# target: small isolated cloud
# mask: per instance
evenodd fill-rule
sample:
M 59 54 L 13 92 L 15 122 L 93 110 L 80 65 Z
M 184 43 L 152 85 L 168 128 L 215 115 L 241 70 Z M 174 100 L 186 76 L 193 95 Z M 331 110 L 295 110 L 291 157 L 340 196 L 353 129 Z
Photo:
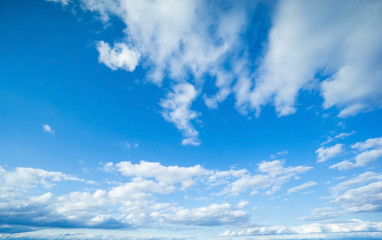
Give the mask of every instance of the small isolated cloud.
M 105 41 L 101 41 L 97 43 L 97 49 L 99 53 L 99 57 L 98 59 L 100 63 L 103 63 L 112 70 L 123 69 L 130 72 L 134 71 L 138 63 L 140 57 L 139 53 L 131 49 L 124 43 L 116 43 L 112 49 L 109 44 L 104 42 Z
M 71 1 L 72 0 L 46 0 L 44 1 L 51 2 L 60 3 L 64 6 L 68 5 Z
M 50 125 L 46 124 L 44 124 L 43 127 L 43 131 L 49 133 L 53 134 L 54 136 L 55 133 L 52 129 Z
M 336 139 L 343 139 L 356 133 L 354 132 L 356 131 L 351 131 L 353 132 L 345 133 L 347 132 L 341 133 L 339 134 L 334 137 Z
M 335 146 L 324 148 L 326 147 L 320 147 L 320 148 L 316 150 L 317 158 L 317 162 L 320 163 L 324 162 L 330 159 L 335 157 L 343 151 L 343 146 L 344 145 L 340 144 L 333 145 Z
M 304 189 L 315 186 L 316 184 L 317 186 L 317 183 L 313 181 L 308 181 L 310 182 L 307 182 L 298 186 L 291 188 L 287 191 L 287 194 L 290 194 Z
M 244 200 L 242 201 L 241 201 L 237 204 L 237 208 L 244 208 L 248 206 L 249 202 Z
M 162 100 L 160 104 L 163 109 L 162 116 L 168 121 L 174 123 L 177 128 L 181 131 L 184 137 L 182 144 L 185 145 L 193 145 L 195 146 L 200 145 L 200 141 L 198 139 L 198 131 L 195 130 L 190 121 L 194 119 L 198 116 L 198 113 L 190 109 L 192 103 L 195 99 L 197 95 L 197 91 L 195 90 L 194 86 L 190 84 L 185 82 L 186 83 L 180 83 L 174 86 L 172 92 L 168 93 L 166 98 Z

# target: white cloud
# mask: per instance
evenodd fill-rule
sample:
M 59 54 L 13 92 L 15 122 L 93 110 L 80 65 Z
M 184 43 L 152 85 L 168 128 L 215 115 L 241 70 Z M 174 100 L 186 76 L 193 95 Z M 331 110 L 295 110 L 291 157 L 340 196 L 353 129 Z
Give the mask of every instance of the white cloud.
M 290 194 L 304 189 L 315 186 L 316 184 L 317 186 L 317 183 L 313 181 L 308 181 L 310 182 L 307 182 L 298 186 L 291 188 L 287 191 L 287 194 Z
M 258 166 L 259 171 L 264 174 L 249 175 L 251 174 L 245 174 L 239 178 L 228 185 L 223 193 L 229 193 L 235 195 L 246 191 L 250 189 L 252 194 L 256 194 L 261 189 L 269 189 L 265 192 L 267 195 L 271 195 L 280 190 L 282 185 L 298 174 L 303 173 L 313 168 L 311 167 L 304 166 L 288 167 L 284 167 L 285 161 L 275 160 L 267 162 L 265 161 L 260 163 Z
M 371 138 L 367 140 L 364 142 L 359 142 L 355 144 L 354 143 L 351 147 L 354 149 L 361 150 L 359 151 L 365 150 L 371 148 L 377 148 L 382 147 L 382 137 L 378 138 Z
M 185 145 L 198 145 L 201 143 L 198 139 L 198 133 L 191 124 L 190 121 L 194 119 L 198 116 L 198 113 L 190 109 L 192 103 L 195 99 L 197 95 L 197 91 L 195 90 L 194 86 L 188 83 L 179 83 L 173 87 L 173 92 L 168 93 L 167 97 L 161 101 L 160 105 L 161 105 L 163 109 L 162 116 L 168 121 L 174 123 L 176 127 L 180 130 L 185 138 L 183 139 L 182 144 Z
M 285 226 L 281 225 L 269 226 L 264 226 L 249 228 L 245 230 L 241 231 L 231 231 L 227 230 L 219 236 L 225 237 L 232 236 L 250 236 L 273 235 L 282 235 L 295 234 L 329 233 L 355 233 L 360 232 L 364 233 L 369 232 L 382 232 L 382 222 L 375 222 L 365 221 L 357 219 L 351 219 L 342 222 L 316 223 L 306 224 L 298 226 Z M 308 238 L 314 238 L 313 236 Z
M 97 48 L 99 55 L 98 61 L 105 64 L 105 65 L 113 70 L 116 70 L 120 68 L 130 72 L 134 71 L 138 63 L 140 57 L 139 53 L 131 49 L 124 43 L 116 43 L 112 49 L 109 44 L 104 42 L 105 41 L 101 41 L 97 43 Z
M 248 213 L 242 210 L 234 209 L 227 203 L 222 204 L 212 204 L 206 207 L 197 208 L 193 209 L 187 209 L 181 208 L 177 210 L 170 214 L 166 214 L 161 217 L 165 218 L 165 219 L 170 222 L 188 224 L 186 225 L 209 226 L 229 224 L 239 224 L 248 221 Z
M 346 133 L 346 132 L 338 134 L 333 138 L 337 139 L 343 139 L 356 133 L 354 132 L 356 131 L 351 131 L 353 132 Z
M 341 195 L 336 198 L 335 201 L 340 203 L 348 212 L 378 212 L 382 211 L 382 181 L 376 181 L 378 182 L 373 182 L 367 185 L 356 188 L 350 189 L 345 192 Z
M 377 173 L 368 171 L 369 172 L 365 172 L 351 179 L 344 181 L 340 183 L 335 186 L 331 187 L 330 190 L 335 196 L 338 196 L 342 192 L 348 189 L 356 186 L 360 186 L 363 184 L 376 180 L 382 180 L 382 175 Z
M 5 185 L 23 188 L 27 188 L 34 187 L 40 185 L 47 188 L 53 186 L 53 182 L 66 181 L 80 181 L 85 182 L 85 180 L 59 172 L 55 172 L 47 171 L 41 169 L 29 168 L 18 167 L 13 171 L 7 171 L 0 167 L 1 170 L 0 175 L 1 180 L 2 178 L 2 183 L 7 184 Z
M 210 97 L 204 95 L 207 105 L 212 108 L 216 108 L 218 103 L 224 101 L 230 92 L 231 84 L 234 78 L 224 70 L 227 58 L 230 63 L 235 61 L 231 56 L 240 45 L 240 36 L 246 23 L 247 11 L 243 4 L 234 2 L 222 5 L 199 1 L 188 0 L 180 2 L 175 0 L 153 1 L 148 0 L 134 1 L 117 0 L 113 1 L 106 0 L 100 1 L 82 0 L 84 9 L 98 13 L 103 21 L 108 21 L 110 15 L 119 17 L 126 25 L 124 32 L 126 38 L 120 43 L 116 43 L 112 50 L 108 44 L 102 41 L 98 43 L 97 48 L 100 53 L 99 60 L 112 69 L 122 68 L 128 71 L 133 71 L 138 62 L 140 56 L 145 59 L 144 67 L 148 70 L 147 80 L 160 86 L 164 78 L 177 87 L 173 90 L 176 92 L 178 88 L 188 88 L 194 84 L 202 87 L 205 75 L 215 78 L 215 84 L 218 89 L 217 93 Z M 175 112 L 175 108 L 170 108 L 166 106 L 169 101 L 178 106 L 186 104 L 182 102 L 176 102 L 181 99 L 175 97 L 171 92 L 166 99 L 160 102 L 164 109 L 163 115 L 165 119 L 174 123 L 183 133 L 186 138 L 181 142 L 185 145 L 199 145 L 201 141 L 197 140 L 197 131 L 190 125 L 189 121 L 196 118 L 196 112 L 190 111 L 189 109 L 196 95 L 186 103 L 187 106 L 180 119 L 170 115 Z M 189 85 L 178 83 L 185 80 L 189 81 Z
M 241 201 L 237 204 L 237 208 L 246 208 L 244 207 L 248 206 L 249 202 L 244 200 L 242 201 Z
M 343 146 L 344 145 L 340 144 L 333 145 L 335 146 L 324 148 L 326 147 L 320 147 L 320 148 L 316 150 L 317 158 L 317 162 L 320 163 L 324 162 L 330 159 L 335 157 L 343 151 Z
M 270 30 L 268 48 L 261 65 L 257 71 L 256 81 L 245 88 L 255 87 L 253 91 L 237 92 L 237 99 L 245 99 L 241 104 L 247 104 L 259 114 L 262 107 L 270 102 L 274 103 L 277 113 L 281 116 L 291 114 L 296 111 L 295 102 L 300 91 L 319 84 L 319 91 L 324 99 L 323 107 L 328 108 L 335 106 L 341 110 L 339 116 L 344 117 L 381 107 L 382 89 L 380 82 L 382 75 L 382 69 L 377 67 L 381 62 L 382 47 L 380 43 L 382 39 L 382 33 L 377 30 L 382 22 L 381 12 L 382 6 L 381 1 L 320 1 L 312 4 L 305 1 L 281 1 L 278 5 L 273 20 L 274 24 Z M 320 83 L 314 78 L 317 73 L 328 77 Z
M 60 3 L 64 6 L 68 5 L 71 1 L 72 0 L 44 0 L 50 2 Z
M 370 163 L 382 157 L 382 138 L 371 138 L 373 139 L 369 139 L 364 142 L 359 142 L 351 146 L 352 148 L 358 150 L 356 151 L 361 151 L 356 154 L 354 158 L 354 162 L 347 160 L 345 160 L 336 164 L 331 165 L 330 168 L 337 168 L 340 170 L 345 170 L 354 168 L 359 167 L 364 167 Z
M 382 88 L 379 80 L 382 76 L 382 70 L 376 66 L 380 66 L 382 49 L 382 33 L 377 30 L 382 22 L 381 12 L 382 5 L 381 1 L 321 1 L 311 4 L 304 1 L 281 1 L 276 4 L 269 35 L 264 50 L 264 56 L 260 59 L 251 59 L 246 52 L 248 45 L 242 37 L 245 33 L 252 33 L 253 24 L 247 24 L 257 6 L 257 1 L 245 4 L 241 1 L 232 1 L 228 4 L 215 4 L 210 2 L 186 0 L 181 2 L 174 0 L 154 1 L 104 0 L 100 1 L 82 0 L 82 7 L 99 15 L 105 23 L 112 15 L 120 18 L 126 26 L 123 32 L 124 37 L 112 47 L 103 41 L 98 42 L 99 61 L 114 70 L 120 68 L 130 71 L 134 71 L 140 57 L 145 59 L 143 67 L 148 70 L 148 80 L 160 86 L 164 79 L 173 86 L 185 87 L 184 82 L 197 87 L 199 95 L 203 97 L 208 108 L 215 108 L 233 92 L 236 98 L 236 107 L 242 114 L 254 109 L 258 116 L 263 106 L 273 103 L 279 116 L 291 114 L 296 111 L 295 102 L 300 92 L 308 89 L 318 91 L 324 99 L 323 108 L 337 107 L 340 111 L 339 116 L 344 117 L 382 107 Z M 190 123 L 198 114 L 190 109 L 192 102 L 199 96 L 193 96 L 187 103 L 181 118 L 173 118 L 170 113 L 175 112 L 175 108 L 164 107 L 163 116 L 166 120 L 173 122 L 184 134 L 183 145 L 199 145 L 198 133 Z M 217 88 L 216 94 L 204 93 L 204 82 L 208 77 Z M 175 102 L 180 99 L 175 97 L 176 88 L 160 104 L 170 101 L 178 106 L 185 102 Z M 317 75 L 324 76 L 318 80 Z
M 318 208 L 314 209 L 311 211 L 311 215 L 307 217 L 304 217 L 300 218 L 301 220 L 306 221 L 312 221 L 323 220 L 332 219 L 338 217 L 340 214 L 340 212 L 331 207 L 325 207 L 323 208 Z
M 205 169 L 199 165 L 197 165 L 190 167 L 168 166 L 164 166 L 157 162 L 152 162 L 140 161 L 140 164 L 133 164 L 130 162 L 121 162 L 116 165 L 117 169 L 125 176 L 129 176 L 149 178 L 153 178 L 160 182 L 165 184 L 169 184 L 180 183 L 183 190 L 197 183 L 197 178 L 205 176 L 210 175 L 212 172 Z
M 377 212 L 382 211 L 382 197 L 381 193 L 382 189 L 382 175 L 379 173 L 369 172 L 365 172 L 351 179 L 342 182 L 328 189 L 331 191 L 332 195 L 333 202 L 338 203 L 343 207 L 346 212 Z
M 276 177 L 274 176 L 289 174 L 302 173 L 307 171 L 311 169 L 312 167 L 299 166 L 295 167 L 284 167 L 285 163 L 285 161 L 275 160 L 271 161 L 264 161 L 258 165 L 258 167 L 261 172 L 267 173 L 272 177 Z
M 52 129 L 48 124 L 44 124 L 43 127 L 43 131 L 46 132 L 50 133 L 54 135 L 55 133 Z

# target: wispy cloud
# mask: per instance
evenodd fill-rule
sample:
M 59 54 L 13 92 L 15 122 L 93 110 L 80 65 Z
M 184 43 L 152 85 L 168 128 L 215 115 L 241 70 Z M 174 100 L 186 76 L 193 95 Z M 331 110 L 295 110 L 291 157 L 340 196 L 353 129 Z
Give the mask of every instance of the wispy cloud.
M 44 124 L 43 127 L 43 131 L 49 133 L 53 134 L 54 136 L 55 133 L 52 129 L 50 125 L 46 124 Z
M 194 86 L 188 83 L 181 83 L 173 86 L 173 92 L 168 93 L 167 97 L 161 101 L 160 105 L 162 106 L 163 110 L 162 114 L 164 118 L 168 121 L 173 122 L 178 129 L 182 131 L 184 138 L 182 142 L 183 145 L 196 145 L 196 146 L 200 144 L 198 137 L 199 132 L 195 130 L 190 121 L 194 119 L 199 115 L 196 111 L 191 110 L 190 108 L 197 95 L 197 91 L 195 90 Z
M 310 182 L 307 182 L 298 186 L 291 188 L 287 191 L 287 194 L 290 194 L 304 189 L 315 186 L 316 184 L 317 186 L 317 183 L 313 181 L 308 181 Z
M 315 238 L 318 236 L 308 236 L 308 234 L 327 233 L 352 233 L 348 235 L 350 236 L 358 232 L 366 233 L 381 232 L 382 228 L 382 222 L 373 222 L 365 221 L 357 219 L 350 219 L 342 222 L 316 223 L 308 224 L 297 226 L 286 226 L 282 225 L 268 226 L 264 226 L 249 228 L 243 231 L 236 232 L 227 230 L 219 236 L 225 237 L 244 236 L 251 236 L 274 235 L 282 235 L 285 240 L 285 235 L 293 234 L 292 238 L 295 238 L 299 235 L 303 235 L 300 237 L 311 238 Z M 325 238 L 324 236 L 321 237 Z
M 350 146 L 354 149 L 358 151 L 354 158 L 354 162 L 347 160 L 345 160 L 336 164 L 331 165 L 330 168 L 337 168 L 340 170 L 345 170 L 354 168 L 359 167 L 363 167 L 376 160 L 382 157 L 382 137 L 380 138 L 375 138 L 369 139 L 364 142 L 359 142 Z

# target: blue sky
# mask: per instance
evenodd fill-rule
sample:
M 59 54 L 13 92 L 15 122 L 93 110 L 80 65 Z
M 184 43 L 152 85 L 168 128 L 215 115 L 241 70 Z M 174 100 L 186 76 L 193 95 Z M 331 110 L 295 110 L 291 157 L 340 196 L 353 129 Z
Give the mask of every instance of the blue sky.
M 382 239 L 382 126 L 382 21 L 380 1 L 209 1 L 49 0 L 18 0 L 0 2 L 0 238 L 5 239 L 360 239 Z

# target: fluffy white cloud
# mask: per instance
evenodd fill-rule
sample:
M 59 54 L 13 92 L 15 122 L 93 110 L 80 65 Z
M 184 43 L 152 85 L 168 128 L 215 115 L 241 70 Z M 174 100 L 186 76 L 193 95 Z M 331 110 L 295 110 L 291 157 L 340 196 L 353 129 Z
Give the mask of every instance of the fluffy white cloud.
M 141 177 L 148 178 L 153 178 L 159 182 L 167 185 L 177 183 L 181 184 L 182 189 L 185 189 L 197 183 L 198 178 L 208 176 L 212 174 L 212 171 L 207 170 L 199 165 L 197 165 L 190 167 L 168 166 L 164 166 L 157 162 L 150 162 L 142 161 L 138 164 L 133 164 L 130 162 L 121 162 L 116 165 L 117 169 L 125 176 Z
M 173 122 L 178 129 L 182 131 L 184 138 L 182 142 L 183 145 L 199 145 L 200 143 L 198 139 L 198 133 L 191 124 L 190 121 L 194 119 L 198 116 L 198 113 L 190 109 L 192 103 L 197 96 L 197 92 L 194 87 L 194 86 L 188 83 L 179 83 L 173 87 L 173 92 L 169 92 L 166 98 L 162 100 L 160 104 L 163 108 L 162 116 L 169 122 Z
M 378 148 L 382 147 L 382 137 L 378 138 L 371 138 L 367 140 L 364 142 L 359 142 L 355 144 L 354 143 L 351 147 L 354 149 L 360 150 L 360 151 L 372 148 Z
M 116 43 L 112 49 L 109 44 L 104 42 L 105 41 L 101 41 L 97 43 L 97 49 L 99 52 L 99 56 L 98 61 L 105 64 L 105 65 L 113 70 L 116 70 L 120 68 L 132 72 L 137 67 L 140 56 L 139 53 L 131 49 L 124 43 Z
M 320 148 L 316 150 L 317 158 L 317 162 L 319 163 L 324 162 L 330 159 L 335 157 L 343 151 L 343 146 L 344 145 L 340 144 L 333 145 L 335 146 L 324 148 L 326 147 L 320 147 Z
M 125 0 L 104 0 L 100 1 L 82 0 L 83 8 L 99 14 L 103 21 L 108 21 L 110 16 L 117 16 L 125 23 L 126 27 L 124 31 L 125 37 L 122 42 L 117 44 L 111 50 L 108 44 L 101 41 L 97 47 L 100 53 L 99 61 L 104 63 L 112 69 L 123 68 L 128 71 L 133 71 L 140 55 L 145 59 L 144 66 L 150 71 L 146 79 L 160 86 L 164 78 L 176 86 L 181 81 L 187 80 L 192 84 L 197 83 L 200 87 L 206 74 L 216 79 L 215 84 L 219 90 L 216 95 L 209 97 L 205 96 L 206 102 L 209 107 L 216 107 L 218 103 L 224 100 L 230 92 L 230 84 L 235 79 L 224 71 L 225 62 L 238 46 L 240 35 L 246 23 L 246 8 L 240 3 L 222 4 L 215 4 L 203 1 L 196 1 L 188 0 L 180 2 L 175 0 L 154 1 L 148 0 L 137 1 Z M 182 144 L 199 145 L 197 138 L 197 131 L 190 125 L 189 120 L 196 118 L 196 113 L 188 109 L 196 95 L 188 91 L 190 98 L 186 104 L 179 98 L 170 93 L 167 100 L 162 101 L 161 105 L 164 109 L 164 115 L 165 119 L 174 123 L 183 133 L 185 137 Z M 169 101 L 178 106 L 184 105 L 187 109 L 181 116 L 170 116 L 181 110 L 169 107 Z M 180 87 L 191 89 L 190 85 L 182 84 L 174 89 L 176 93 Z M 133 51 L 127 46 L 133 46 Z
M 287 191 L 287 194 L 290 194 L 304 189 L 315 186 L 316 184 L 317 186 L 317 183 L 313 181 L 308 181 L 310 182 L 307 182 L 298 186 L 291 188 Z
M 313 3 L 302 1 L 283 1 L 278 4 L 274 19 L 274 24 L 270 31 L 268 49 L 260 67 L 257 71 L 258 76 L 254 85 L 254 90 L 240 93 L 246 95 L 237 97 L 243 99 L 242 104 L 247 103 L 259 113 L 263 105 L 273 102 L 279 115 L 287 115 L 296 112 L 295 103 L 298 93 L 302 90 L 318 84 L 320 85 L 319 90 L 324 99 L 323 108 L 329 108 L 336 105 L 340 110 L 339 116 L 344 117 L 381 107 L 382 89 L 380 82 L 382 75 L 382 69 L 377 67 L 381 62 L 382 46 L 381 48 L 382 33 L 377 30 L 382 23 L 381 11 L 382 5 L 380 1 L 321 1 Z M 318 73 L 327 78 L 319 84 L 314 76 Z M 249 87 L 253 86 L 251 82 Z

